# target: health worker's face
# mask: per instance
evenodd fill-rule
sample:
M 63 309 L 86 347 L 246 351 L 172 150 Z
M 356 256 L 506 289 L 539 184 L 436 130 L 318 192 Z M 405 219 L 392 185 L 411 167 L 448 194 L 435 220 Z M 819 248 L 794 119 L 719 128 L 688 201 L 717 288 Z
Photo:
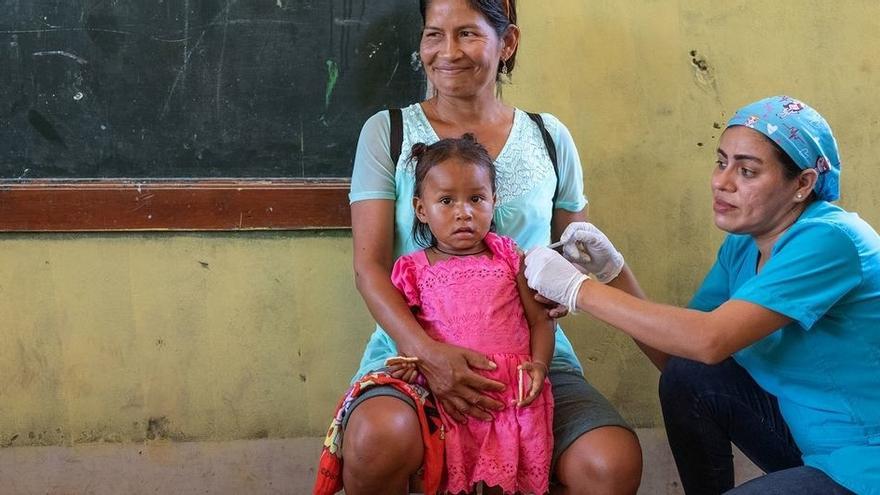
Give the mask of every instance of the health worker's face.
M 503 54 L 509 57 L 513 49 L 505 44 L 514 43 L 509 35 L 503 39 L 498 36 L 490 23 L 481 13 L 471 8 L 466 0 L 433 0 L 428 5 L 425 15 L 425 23 L 420 45 L 420 55 L 427 77 L 440 96 L 469 97 L 488 91 L 494 95 L 498 67 Z
M 414 199 L 415 212 L 420 222 L 428 224 L 437 241 L 438 248 L 449 253 L 462 254 L 471 253 L 483 247 L 483 241 L 490 228 L 494 212 L 494 197 L 490 172 L 484 167 L 451 158 L 429 169 L 420 187 L 420 196 Z
M 799 185 L 798 180 L 785 178 L 784 167 L 772 143 L 759 132 L 744 126 L 734 126 L 725 130 L 720 139 L 712 181 L 714 221 L 717 227 L 727 232 L 750 235 L 758 239 L 776 236 L 787 228 L 797 217 L 801 200 L 795 200 Z

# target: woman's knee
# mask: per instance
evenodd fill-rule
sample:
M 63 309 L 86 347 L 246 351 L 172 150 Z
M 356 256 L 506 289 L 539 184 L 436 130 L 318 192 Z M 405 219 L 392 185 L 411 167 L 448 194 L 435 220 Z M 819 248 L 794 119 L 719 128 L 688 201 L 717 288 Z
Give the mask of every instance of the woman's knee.
M 414 472 L 422 464 L 423 446 L 418 416 L 410 405 L 394 397 L 378 396 L 365 401 L 354 409 L 344 431 L 342 446 L 345 470 L 369 471 L 378 475 L 385 473 L 389 470 Z
M 556 470 L 557 479 L 566 488 L 565 493 L 578 494 L 635 494 L 640 484 L 642 471 L 642 456 L 639 441 L 635 434 L 626 428 L 615 426 L 607 426 L 594 429 L 578 438 L 573 444 L 562 453 L 557 463 Z

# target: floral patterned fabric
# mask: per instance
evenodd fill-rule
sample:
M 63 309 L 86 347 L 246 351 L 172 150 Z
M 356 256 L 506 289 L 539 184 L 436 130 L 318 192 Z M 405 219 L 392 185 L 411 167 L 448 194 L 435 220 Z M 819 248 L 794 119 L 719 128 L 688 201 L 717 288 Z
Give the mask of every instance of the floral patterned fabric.
M 424 447 L 424 457 L 422 475 L 425 495 L 435 495 L 438 491 L 443 470 L 443 447 L 444 429 L 433 396 L 424 388 L 417 384 L 409 384 L 390 376 L 387 372 L 379 371 L 365 375 L 350 387 L 339 403 L 327 433 L 319 462 L 317 478 L 312 495 L 334 495 L 343 489 L 342 476 L 342 455 L 341 451 L 344 419 L 348 413 L 351 405 L 362 393 L 373 387 L 382 385 L 391 386 L 407 394 L 414 402 L 419 419 Z

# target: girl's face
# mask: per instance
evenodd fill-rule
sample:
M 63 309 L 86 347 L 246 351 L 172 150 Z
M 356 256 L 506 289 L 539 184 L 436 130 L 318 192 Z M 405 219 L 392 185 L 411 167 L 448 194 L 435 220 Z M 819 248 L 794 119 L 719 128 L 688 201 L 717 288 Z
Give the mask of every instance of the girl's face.
M 784 166 L 780 161 L 773 145 L 759 132 L 744 126 L 734 126 L 725 130 L 720 139 L 716 166 L 712 178 L 714 220 L 716 225 L 726 232 L 751 235 L 756 238 L 777 235 L 783 231 L 796 219 L 801 201 L 795 197 L 799 192 L 806 198 L 810 189 L 804 189 L 798 178 L 789 179 L 784 176 Z
M 437 248 L 447 252 L 457 254 L 469 254 L 484 247 L 483 240 L 490 228 L 494 211 L 494 196 L 490 172 L 484 167 L 455 158 L 451 158 L 432 167 L 422 181 L 420 195 L 414 198 L 414 205 L 417 218 L 423 223 L 427 223 L 437 241 Z
M 466 0 L 432 0 L 426 9 L 425 24 L 420 45 L 420 55 L 428 78 L 439 95 L 459 97 L 473 96 L 483 91 L 494 92 L 498 67 L 501 59 L 508 59 L 515 49 L 518 33 L 514 26 L 500 39 L 493 27 L 481 13 L 471 8 Z

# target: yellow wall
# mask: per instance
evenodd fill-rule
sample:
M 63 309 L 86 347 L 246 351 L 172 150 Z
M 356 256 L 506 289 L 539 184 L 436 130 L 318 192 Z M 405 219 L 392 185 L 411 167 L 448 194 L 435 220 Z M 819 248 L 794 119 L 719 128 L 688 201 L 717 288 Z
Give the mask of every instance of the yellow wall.
M 820 0 L 779 2 L 688 0 L 673 1 L 613 0 L 520 1 L 523 35 L 514 85 L 503 94 L 516 105 L 555 113 L 572 131 L 584 165 L 590 218 L 609 235 L 634 269 L 650 298 L 667 303 L 686 304 L 712 261 L 723 235 L 712 224 L 709 178 L 714 162 L 719 129 L 738 107 L 763 97 L 786 93 L 808 102 L 822 113 L 834 128 L 843 156 L 842 206 L 857 211 L 874 226 L 880 227 L 880 187 L 875 150 L 880 132 L 880 61 L 880 40 L 875 33 L 880 4 L 872 0 L 825 2 Z M 594 384 L 608 394 L 628 418 L 642 425 L 662 424 L 656 402 L 656 373 L 626 337 L 582 316 L 565 323 Z
M 354 369 L 372 324 L 352 283 L 348 232 L 206 234 L 1 235 L 0 246 L 0 445 L 52 444 L 93 441 L 131 441 L 157 435 L 175 439 L 217 439 L 316 435 L 325 428 L 330 412 Z M 585 166 L 591 218 L 616 242 L 654 300 L 683 304 L 708 267 L 722 235 L 711 225 L 709 180 L 718 128 L 738 105 L 783 91 L 807 101 L 825 115 L 836 131 L 844 159 L 843 205 L 880 227 L 879 181 L 872 152 L 879 133 L 880 42 L 874 29 L 880 6 L 875 0 L 774 2 L 521 0 L 523 40 L 513 85 L 504 88 L 505 99 L 527 109 L 555 112 L 572 130 Z M 660 425 L 655 395 L 656 374 L 628 339 L 582 315 L 564 322 L 592 381 L 638 426 Z
M 368 327 L 368 317 L 351 282 L 350 235 L 341 233 L 309 234 L 285 233 L 205 234 L 7 235 L 0 238 L 0 309 L 4 345 L 0 345 L 0 442 L 13 444 L 136 440 L 149 435 L 181 439 L 216 439 L 313 435 L 325 428 L 329 412 L 349 378 Z

